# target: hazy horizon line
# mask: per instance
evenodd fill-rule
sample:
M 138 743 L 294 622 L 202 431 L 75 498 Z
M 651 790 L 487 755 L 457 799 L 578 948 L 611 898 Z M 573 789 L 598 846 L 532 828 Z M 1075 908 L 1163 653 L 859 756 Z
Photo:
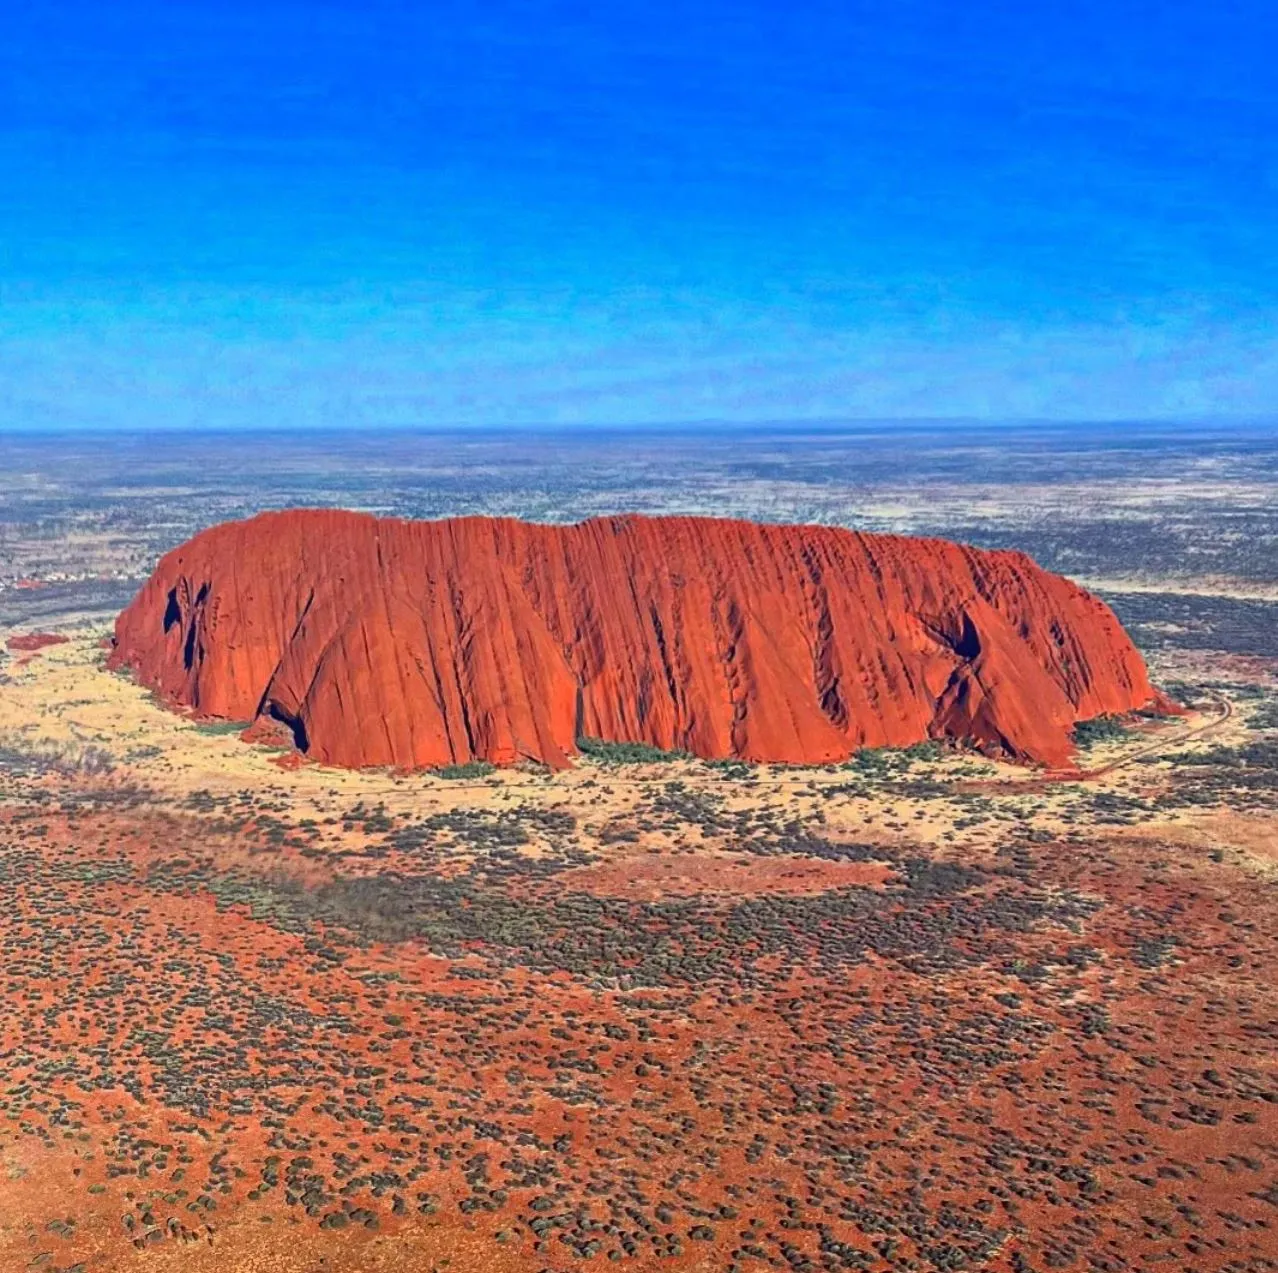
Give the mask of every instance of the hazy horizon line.
M 831 432 L 869 430 L 1028 429 L 1032 430 L 1126 428 L 1145 430 L 1232 429 L 1263 431 L 1278 429 L 1278 416 L 1212 415 L 1192 417 L 1129 416 L 1095 417 L 1013 417 L 945 416 L 800 418 L 748 421 L 707 417 L 678 421 L 616 422 L 602 421 L 586 422 L 492 423 L 348 424 L 337 423 L 192 425 L 186 424 L 130 426 L 112 422 L 74 424 L 5 426 L 0 431 L 0 442 L 6 439 L 90 435 L 138 438 L 185 435 L 206 438 L 221 436 L 272 435 L 298 438 L 321 435 L 559 434 L 684 433 L 702 429 L 718 433 L 785 432 Z

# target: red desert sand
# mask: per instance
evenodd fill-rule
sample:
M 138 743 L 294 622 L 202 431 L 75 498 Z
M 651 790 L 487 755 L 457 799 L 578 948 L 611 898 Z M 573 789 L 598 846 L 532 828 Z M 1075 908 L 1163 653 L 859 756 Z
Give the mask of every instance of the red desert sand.
M 6 643 L 8 650 L 15 652 L 33 652 L 51 646 L 67 643 L 69 638 L 64 635 L 45 633 L 33 633 L 9 637 Z

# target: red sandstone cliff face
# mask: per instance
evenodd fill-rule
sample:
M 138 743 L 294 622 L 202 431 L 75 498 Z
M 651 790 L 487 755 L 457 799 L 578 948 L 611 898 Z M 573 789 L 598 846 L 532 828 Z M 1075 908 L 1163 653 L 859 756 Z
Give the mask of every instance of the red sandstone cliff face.
M 1073 722 L 1158 702 L 1138 652 L 1103 602 L 1017 553 L 981 551 L 942 541 L 710 519 L 622 516 L 557 527 L 482 517 L 411 523 L 337 511 L 291 511 L 212 528 L 166 556 L 117 623 L 112 666 L 127 666 L 168 701 L 214 718 L 284 720 L 309 756 L 336 765 L 430 767 L 481 758 L 506 764 L 524 757 L 565 766 L 580 735 L 684 749 L 703 756 L 812 764 L 843 759 L 859 748 L 955 737 L 1015 758 L 1055 765 L 1067 761 Z

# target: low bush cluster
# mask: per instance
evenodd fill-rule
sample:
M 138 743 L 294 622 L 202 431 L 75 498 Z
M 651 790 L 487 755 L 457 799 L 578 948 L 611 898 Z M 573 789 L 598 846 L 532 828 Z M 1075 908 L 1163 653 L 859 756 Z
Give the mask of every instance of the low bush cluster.
M 689 754 L 683 751 L 662 749 L 642 742 L 616 742 L 590 737 L 582 737 L 577 740 L 577 748 L 583 755 L 605 764 L 636 764 L 672 761 L 689 758 Z
M 1077 746 L 1086 747 L 1100 743 L 1118 740 L 1125 737 L 1129 731 L 1122 719 L 1113 715 L 1106 714 L 1075 723 L 1073 734 L 1073 740 Z
M 447 779 L 456 779 L 471 780 L 485 777 L 495 772 L 495 766 L 489 762 L 481 760 L 467 762 L 435 768 L 430 772 L 437 777 Z

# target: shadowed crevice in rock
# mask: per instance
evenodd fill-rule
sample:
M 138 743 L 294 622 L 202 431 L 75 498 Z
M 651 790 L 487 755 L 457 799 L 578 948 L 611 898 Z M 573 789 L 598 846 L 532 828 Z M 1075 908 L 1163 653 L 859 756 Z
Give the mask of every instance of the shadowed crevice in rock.
M 271 702 L 267 709 L 267 715 L 288 730 L 292 737 L 293 743 L 297 750 L 302 753 L 307 753 L 309 749 L 309 742 L 304 722 L 300 719 L 287 713 L 276 704 Z

